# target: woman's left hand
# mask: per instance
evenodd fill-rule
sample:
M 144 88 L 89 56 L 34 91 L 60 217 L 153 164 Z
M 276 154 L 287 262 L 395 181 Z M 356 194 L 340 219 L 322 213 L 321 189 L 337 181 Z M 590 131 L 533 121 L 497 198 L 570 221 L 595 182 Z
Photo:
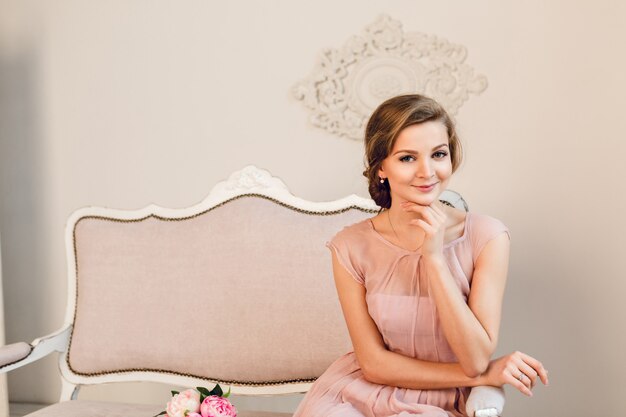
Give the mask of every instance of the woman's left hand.
M 403 210 L 416 213 L 420 215 L 421 219 L 417 219 L 411 220 L 410 224 L 414 225 L 423 229 L 425 233 L 424 241 L 421 247 L 421 253 L 423 257 L 437 257 L 443 255 L 443 247 L 447 216 L 440 202 L 437 200 L 427 207 L 416 203 L 408 201 L 401 204 Z

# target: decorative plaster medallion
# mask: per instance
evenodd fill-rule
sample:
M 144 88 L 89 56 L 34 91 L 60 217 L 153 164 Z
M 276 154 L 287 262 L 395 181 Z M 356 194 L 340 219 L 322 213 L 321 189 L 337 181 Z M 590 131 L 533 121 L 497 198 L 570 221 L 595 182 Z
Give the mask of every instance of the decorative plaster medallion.
M 465 46 L 453 44 L 437 36 L 416 32 L 403 33 L 401 22 L 382 14 L 376 21 L 365 28 L 365 33 L 351 38 L 339 49 L 325 49 L 312 74 L 293 87 L 293 96 L 311 110 L 310 121 L 313 125 L 324 129 L 331 133 L 357 140 L 362 139 L 365 125 L 373 110 L 386 99 L 399 94 L 418 93 L 434 98 L 445 107 L 450 114 L 454 115 L 470 93 L 479 94 L 487 88 L 487 78 L 482 75 L 474 75 L 474 69 L 465 63 L 467 52 Z

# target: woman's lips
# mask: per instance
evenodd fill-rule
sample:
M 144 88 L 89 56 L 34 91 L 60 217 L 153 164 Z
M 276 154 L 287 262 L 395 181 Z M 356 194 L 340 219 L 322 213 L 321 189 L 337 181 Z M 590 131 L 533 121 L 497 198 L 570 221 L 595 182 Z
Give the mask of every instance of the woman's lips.
M 435 186 L 438 183 L 435 183 L 428 186 L 414 186 L 414 187 L 423 192 L 428 192 L 432 190 Z

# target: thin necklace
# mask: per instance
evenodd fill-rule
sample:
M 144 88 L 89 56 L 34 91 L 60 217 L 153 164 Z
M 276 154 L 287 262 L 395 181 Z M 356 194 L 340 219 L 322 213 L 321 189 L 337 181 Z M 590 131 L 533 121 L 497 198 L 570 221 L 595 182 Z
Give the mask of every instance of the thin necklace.
M 389 210 L 387 210 L 388 220 L 393 231 L 398 241 L 398 242 L 402 243 L 402 241 L 399 237 L 391 221 Z M 423 244 L 423 240 L 422 243 L 413 251 L 420 249 Z

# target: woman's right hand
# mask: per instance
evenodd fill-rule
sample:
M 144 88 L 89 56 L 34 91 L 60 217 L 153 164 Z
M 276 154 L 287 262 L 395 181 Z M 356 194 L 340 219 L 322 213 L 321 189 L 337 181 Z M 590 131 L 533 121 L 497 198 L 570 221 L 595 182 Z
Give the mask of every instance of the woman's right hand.
M 488 368 L 481 376 L 485 382 L 484 385 L 498 386 L 501 387 L 505 384 L 510 384 L 527 396 L 533 396 L 532 391 L 538 376 L 544 385 L 548 385 L 548 372 L 538 360 L 522 352 L 517 351 L 512 353 L 490 361 Z

